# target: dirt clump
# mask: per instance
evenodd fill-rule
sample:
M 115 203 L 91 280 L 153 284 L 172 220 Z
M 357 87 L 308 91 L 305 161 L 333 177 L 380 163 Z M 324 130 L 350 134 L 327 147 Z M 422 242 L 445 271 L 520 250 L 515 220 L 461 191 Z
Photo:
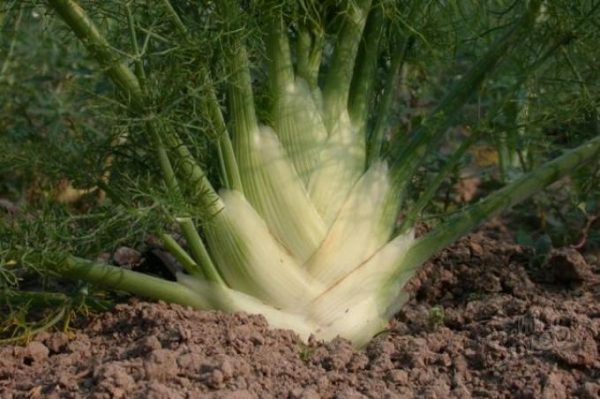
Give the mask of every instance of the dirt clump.
M 83 328 L 69 333 L 42 333 L 26 346 L 0 346 L 0 398 L 192 398 L 199 397 L 238 399 L 271 397 L 302 399 L 325 398 L 597 398 L 600 392 L 600 358 L 598 352 L 600 336 L 600 297 L 596 286 L 598 265 L 590 265 L 569 250 L 550 257 L 546 265 L 549 277 L 546 282 L 534 277 L 529 262 L 531 254 L 527 249 L 515 244 L 502 226 L 488 225 L 446 250 L 426 265 L 410 284 L 412 299 L 390 324 L 389 329 L 376 337 L 363 349 L 355 350 L 348 341 L 339 338 L 329 342 L 302 342 L 290 331 L 270 329 L 264 317 L 241 314 L 228 315 L 218 312 L 195 311 L 181 306 L 133 301 L 96 316 Z
M 596 277 L 593 273 L 585 258 L 575 249 L 571 248 L 560 248 L 552 251 L 544 265 L 544 270 L 549 282 L 566 285 L 575 283 L 576 284 L 586 281 L 596 281 Z

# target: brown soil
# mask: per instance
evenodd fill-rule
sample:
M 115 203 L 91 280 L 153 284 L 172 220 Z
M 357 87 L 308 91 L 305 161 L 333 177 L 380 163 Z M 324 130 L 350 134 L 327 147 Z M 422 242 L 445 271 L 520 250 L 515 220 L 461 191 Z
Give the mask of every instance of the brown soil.
M 42 333 L 26 346 L 0 347 L 0 397 L 129 398 L 316 398 L 325 397 L 348 398 L 412 398 L 600 398 L 600 291 L 597 283 L 600 266 L 596 258 L 585 259 L 573 249 L 556 250 L 543 265 L 534 269 L 531 252 L 513 243 L 501 226 L 487 226 L 442 253 L 411 282 L 413 298 L 392 323 L 389 330 L 379 335 L 364 350 L 354 350 L 346 340 L 338 339 L 328 343 L 314 342 L 304 345 L 292 332 L 269 329 L 263 317 L 194 311 L 178 306 L 137 302 L 118 306 L 111 312 L 99 315 L 71 336 L 60 333 Z

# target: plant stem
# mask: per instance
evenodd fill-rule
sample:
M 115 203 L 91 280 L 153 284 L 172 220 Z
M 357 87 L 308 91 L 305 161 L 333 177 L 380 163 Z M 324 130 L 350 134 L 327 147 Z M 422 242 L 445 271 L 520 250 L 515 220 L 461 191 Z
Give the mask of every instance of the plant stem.
M 210 281 L 223 285 L 225 284 L 208 253 L 208 252 L 191 218 L 178 218 L 177 220 L 185 237 L 195 261 L 202 265 L 202 271 L 205 278 Z
M 513 45 L 523 40 L 523 36 L 533 24 L 541 6 L 541 0 L 531 0 L 526 12 L 514 26 L 504 35 L 496 41 L 471 69 L 450 91 L 444 98 L 428 119 L 419 127 L 410 143 L 405 146 L 401 138 L 396 138 L 391 144 L 391 151 L 397 155 L 392 166 L 394 180 L 403 185 L 412 176 L 423 160 L 429 149 L 438 142 L 448 127 L 452 124 L 461 108 L 471 96 Z
M 168 234 L 162 233 L 160 237 L 166 250 L 174 256 L 176 260 L 180 263 L 185 271 L 194 276 L 203 277 L 204 275 L 201 269 L 193 258 Z
M 145 99 L 140 84 L 134 73 L 128 68 L 124 62 L 120 61 L 104 37 L 77 2 L 73 0 L 48 0 L 49 3 L 60 16 L 69 26 L 89 51 L 100 63 L 106 69 L 106 73 L 111 79 L 124 93 L 129 102 L 131 107 L 139 112 L 144 109 L 145 103 Z
M 269 29 L 267 41 L 267 46 L 269 74 L 271 87 L 271 94 L 274 99 L 274 108 L 277 107 L 278 100 L 289 86 L 294 83 L 294 74 L 288 38 L 286 32 L 287 28 L 284 24 L 280 11 L 275 15 L 269 17 Z M 274 118 L 276 112 L 274 109 L 271 113 L 271 117 Z
M 187 38 L 188 36 L 188 31 L 185 25 L 179 16 L 169 0 L 162 0 L 163 5 L 166 9 L 168 14 L 177 28 L 181 35 Z
M 167 150 L 171 150 L 171 154 L 174 154 L 179 162 L 180 176 L 183 171 L 183 179 L 189 187 L 193 187 L 196 195 L 201 202 L 203 207 L 211 214 L 215 214 L 220 211 L 222 207 L 222 203 L 206 176 L 204 172 L 196 162 L 193 156 L 185 145 L 183 145 L 175 132 L 169 131 L 161 133 L 160 128 L 162 125 L 156 116 L 146 123 L 146 130 L 150 133 L 155 146 L 164 180 L 169 190 L 181 196 L 182 194 L 178 181 L 171 159 Z
M 360 135 L 365 135 L 369 112 L 375 84 L 380 45 L 380 40 L 383 33 L 383 12 L 380 6 L 376 6 L 369 15 L 366 24 L 364 38 L 361 42 L 354 71 L 350 89 L 349 112 L 350 117 L 353 123 L 357 128 Z
M 58 263 L 52 262 L 49 266 L 66 278 L 82 280 L 118 291 L 123 291 L 144 297 L 193 307 L 199 309 L 210 309 L 211 305 L 190 289 L 178 283 L 169 281 L 156 277 L 118 267 L 100 264 L 72 256 L 68 256 Z
M 514 115 L 517 112 L 513 109 L 517 107 L 518 103 L 512 102 L 514 94 L 520 90 L 523 86 L 527 86 L 527 81 L 531 79 L 531 74 L 542 67 L 545 63 L 554 53 L 557 50 L 568 44 L 572 39 L 571 34 L 565 34 L 553 42 L 551 46 L 536 60 L 532 63 L 510 88 L 499 102 L 498 110 L 504 109 L 506 113 Z M 499 156 L 498 165 L 502 182 L 507 182 L 509 175 L 508 171 L 512 161 L 513 165 L 518 156 L 517 142 L 518 138 L 515 132 L 517 129 L 522 130 L 523 128 L 517 120 L 514 124 L 518 127 L 512 128 L 510 132 L 503 131 L 498 133 L 498 152 Z M 527 170 L 526 165 L 522 164 L 523 170 Z
M 135 75 L 137 76 L 142 92 L 145 92 L 146 80 L 146 76 L 145 72 L 141 58 L 142 55 L 139 48 L 137 36 L 136 32 L 135 19 L 132 13 L 129 3 L 127 3 L 126 8 L 129 30 L 130 30 L 131 40 L 132 46 L 135 54 L 135 58 L 134 62 L 135 66 Z
M 150 121 L 145 126 L 153 140 L 160 157 L 162 143 L 156 138 L 161 138 L 167 147 L 176 155 L 184 171 L 195 186 L 203 205 L 213 214 L 221 209 L 219 198 L 202 169 L 197 163 L 187 147 L 182 142 L 172 127 L 161 124 L 159 118 L 151 113 L 147 108 L 149 101 L 144 95 L 136 75 L 122 62 L 118 61 L 118 57 L 92 21 L 81 7 L 73 0 L 48 0 L 50 4 L 75 33 L 94 57 L 106 68 L 106 72 L 109 77 L 129 100 L 130 110 L 134 113 L 142 116 Z M 166 179 L 171 179 L 169 170 L 162 169 Z M 165 165 L 161 161 L 161 167 Z
M 236 2 L 229 0 L 222 0 L 217 3 L 217 8 L 225 25 L 224 29 L 234 32 L 224 43 L 224 58 L 226 62 L 226 70 L 228 74 L 228 92 L 229 110 L 231 114 L 233 137 L 233 143 L 236 157 L 242 169 L 246 163 L 245 159 L 258 125 L 253 94 L 250 65 L 246 48 L 241 33 L 243 26 L 241 10 Z
M 414 36 L 410 36 L 404 39 L 396 50 L 393 56 L 392 61 L 385 84 L 383 96 L 379 105 L 375 125 L 367 144 L 368 153 L 367 158 L 367 167 L 373 162 L 379 159 L 384 139 L 385 126 L 388 120 L 392 106 L 394 97 L 400 81 L 402 68 L 409 50 L 414 42 Z
M 228 93 L 230 107 L 233 123 L 234 139 L 233 144 L 237 160 L 243 165 L 245 163 L 243 158 L 251 147 L 252 140 L 258 126 L 255 111 L 255 107 L 249 67 L 249 63 L 245 47 L 237 40 L 230 46 L 233 47 L 227 54 L 229 72 L 231 77 Z
M 319 32 L 314 29 L 310 29 L 306 24 L 302 24 L 299 29 L 296 46 L 297 61 L 296 66 L 296 71 L 297 75 L 305 80 L 314 94 L 318 88 L 318 77 L 322 54 L 324 38 L 322 32 Z
M 413 227 L 414 223 L 421 212 L 430 202 L 439 187 L 452 170 L 458 163 L 467 150 L 476 140 L 479 136 L 480 130 L 477 130 L 477 132 L 472 134 L 465 140 L 461 144 L 448 161 L 444 165 L 432 181 L 428 185 L 424 193 L 422 193 L 417 202 L 413 205 L 399 229 L 402 232 Z
M 413 272 L 427 259 L 476 227 L 483 221 L 492 217 L 504 210 L 524 200 L 586 163 L 591 161 L 598 160 L 600 156 L 600 135 L 548 162 L 516 180 L 477 203 L 467 208 L 436 227 L 433 231 L 422 237 L 410 248 L 403 264 L 409 265 L 409 269 L 398 270 L 398 275 L 408 272 Z
M 342 27 L 338 33 L 335 47 L 330 66 L 325 79 L 325 85 L 323 91 L 323 98 L 325 121 L 328 131 L 331 131 L 333 126 L 338 120 L 343 111 L 347 109 L 350 88 L 356 56 L 368 15 L 371 4 L 371 0 L 358 0 L 355 2 L 348 2 L 344 15 L 344 21 Z
M 180 247 L 173 241 L 165 240 L 167 245 L 176 250 L 173 254 L 179 259 L 182 264 L 191 275 L 198 277 L 203 277 L 218 283 L 223 283 L 197 231 L 191 218 L 188 217 L 184 218 L 176 218 L 192 251 L 194 261 L 189 262 L 187 258 L 180 253 Z M 175 194 L 182 196 L 172 164 L 160 137 L 158 135 L 155 139 L 161 168 L 163 172 L 163 176 L 169 190 Z M 153 132 L 153 124 L 148 128 Z M 202 265 L 199 268 L 198 264 Z
M 226 187 L 236 190 L 243 193 L 243 188 L 238 165 L 235 155 L 232 142 L 214 89 L 213 85 L 209 83 L 205 96 L 205 102 L 208 110 L 214 127 L 217 131 L 219 138 L 218 146 L 219 148 L 219 155 L 221 166 L 221 171 L 223 178 L 227 183 Z

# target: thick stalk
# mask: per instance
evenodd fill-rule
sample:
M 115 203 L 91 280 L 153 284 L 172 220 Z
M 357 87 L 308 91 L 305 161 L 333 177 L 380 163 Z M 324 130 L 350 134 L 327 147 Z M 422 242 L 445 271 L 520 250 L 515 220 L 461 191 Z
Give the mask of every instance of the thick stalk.
M 162 173 L 168 188 L 174 192 L 179 192 L 180 188 L 177 182 L 176 171 L 180 176 L 180 181 L 184 181 L 188 187 L 192 187 L 195 191 L 195 196 L 200 202 L 203 208 L 211 215 L 218 213 L 222 208 L 222 202 L 203 171 L 187 147 L 182 143 L 180 139 L 170 126 L 163 126 L 157 117 L 151 117 L 150 120 L 146 125 L 146 129 L 150 133 L 155 145 L 158 155 Z M 177 169 L 175 172 L 172 166 L 171 157 L 177 162 Z M 167 149 L 171 151 L 168 154 Z
M 303 339 L 307 339 L 310 333 L 316 330 L 315 326 L 300 316 L 280 311 L 259 301 L 255 298 L 223 287 L 216 286 L 184 275 L 178 276 L 183 283 L 174 282 L 118 267 L 100 264 L 72 256 L 69 256 L 60 261 L 45 261 L 46 265 L 66 278 L 86 281 L 93 284 L 106 287 L 115 291 L 123 291 L 146 298 L 168 302 L 203 310 L 211 310 L 220 309 L 228 312 L 243 311 L 248 313 L 263 314 L 273 327 L 292 329 L 301 335 Z
M 281 15 L 279 11 L 276 16 L 271 16 L 269 23 L 270 25 L 267 40 L 267 47 L 269 75 L 269 81 L 271 85 L 271 94 L 274 100 L 275 108 L 278 100 L 294 81 L 294 74 L 288 38 L 286 32 L 287 28 L 285 26 Z M 276 111 L 272 111 L 272 116 L 274 119 Z
M 207 86 L 207 91 L 205 94 L 205 103 L 214 126 L 217 130 L 219 135 L 219 140 L 217 144 L 218 153 L 222 177 L 225 187 L 237 190 L 243 192 L 242 184 L 240 179 L 238 166 L 234 154 L 231 140 L 211 81 Z M 169 0 L 162 0 L 163 4 L 167 11 L 168 15 L 175 25 L 178 31 L 188 43 L 191 38 L 188 30 Z M 182 157 L 189 159 L 189 152 L 183 151 L 179 151 Z M 202 72 L 210 79 L 209 74 L 202 68 Z M 206 182 L 202 181 L 203 186 Z
M 214 127 L 217 131 L 219 138 L 218 144 L 220 155 L 219 155 L 223 177 L 227 183 L 227 187 L 243 193 L 243 188 L 238 165 L 235 155 L 232 142 L 213 86 L 210 84 L 205 95 L 206 106 L 208 110 Z
M 219 140 L 216 145 L 217 154 L 218 158 L 219 166 L 221 174 L 221 182 L 223 187 L 227 189 L 232 189 L 231 184 L 229 180 L 229 177 L 227 173 L 227 170 L 224 159 L 224 154 L 222 146 L 221 141 Z
M 421 211 L 425 208 L 445 178 L 451 171 L 454 166 L 459 162 L 464 153 L 474 142 L 479 136 L 480 131 L 478 128 L 477 132 L 468 137 L 459 148 L 446 163 L 443 168 L 429 185 L 426 190 L 421 196 L 416 204 L 411 208 L 399 230 L 403 231 L 411 227 Z M 491 110 L 487 113 L 486 120 L 493 118 L 497 113 L 508 105 L 512 99 L 515 92 L 525 83 L 532 73 L 542 66 L 558 48 L 567 43 L 569 39 L 565 36 L 556 41 L 549 49 L 544 52 L 542 56 L 529 66 L 526 71 L 509 90 L 498 103 L 495 110 Z M 503 170 L 501 150 L 499 160 L 501 170 Z
M 144 297 L 193 307 L 199 309 L 210 309 L 211 305 L 190 289 L 178 283 L 165 280 L 160 278 L 114 266 L 100 264 L 72 256 L 68 256 L 61 263 L 48 265 L 66 278 L 81 280 L 109 288 L 115 291 L 123 291 Z
M 224 55 L 228 72 L 228 85 L 229 109 L 233 126 L 233 145 L 241 176 L 245 196 L 255 209 L 263 218 L 273 233 L 298 259 L 305 260 L 316 248 L 325 232 L 325 227 L 321 218 L 315 209 L 297 172 L 281 148 L 280 141 L 269 128 L 259 127 L 256 115 L 250 71 L 250 63 L 243 41 L 243 37 L 234 33 L 229 39 Z M 237 3 L 229 1 L 219 2 L 220 10 L 227 19 L 228 28 L 237 33 L 243 26 L 241 20 L 243 16 Z
M 280 11 L 275 15 L 269 17 L 269 35 L 267 41 L 267 49 L 272 102 L 271 111 L 271 121 L 276 133 L 285 149 L 287 157 L 291 160 L 297 173 L 305 185 L 309 183 L 310 176 L 318 164 L 323 143 L 327 136 L 321 117 L 320 110 L 316 105 L 308 85 L 301 79 L 296 80 L 295 78 L 287 32 L 287 28 L 283 24 L 283 19 Z
M 396 138 L 391 144 L 391 152 L 398 155 L 394 157 L 393 172 L 394 180 L 400 182 L 406 182 L 414 173 L 425 157 L 429 148 L 436 144 L 443 135 L 445 131 L 453 122 L 457 116 L 458 112 L 512 46 L 521 41 L 532 25 L 540 9 L 541 0 L 531 0 L 527 11 L 510 30 L 493 44 L 490 48 L 462 79 L 451 89 L 431 115 L 419 128 L 415 133 L 412 141 L 407 146 L 400 138 Z
M 219 283 L 223 283 L 199 235 L 191 218 L 186 217 L 177 219 L 185 238 L 189 245 L 195 262 L 188 262 L 182 258 L 182 264 L 191 275 L 202 278 L 206 278 L 211 281 Z M 155 137 L 158 144 L 158 152 L 159 160 L 164 176 L 169 191 L 181 196 L 181 193 L 174 170 L 166 150 L 159 137 Z M 173 255 L 178 256 L 176 251 Z
M 406 58 L 416 39 L 417 33 L 412 28 L 410 34 L 401 31 L 397 32 L 398 40 L 392 43 L 392 49 L 393 53 L 390 67 L 385 80 L 382 97 L 377 107 L 377 112 L 372 132 L 367 138 L 367 152 L 366 167 L 368 168 L 373 162 L 377 162 L 381 157 L 382 150 L 385 139 L 385 129 L 390 118 L 392 109 L 394 102 L 398 95 L 398 88 L 402 80 L 403 69 Z M 413 19 L 417 14 L 420 2 L 413 2 L 408 12 L 407 20 Z
M 414 42 L 414 36 L 409 36 L 403 40 L 396 50 L 392 58 L 391 66 L 386 79 L 383 95 L 381 100 L 377 108 L 377 114 L 374 127 L 367 143 L 367 167 L 380 158 L 382 146 L 384 139 L 385 127 L 390 115 L 394 98 L 401 78 L 401 72 L 407 55 L 410 48 Z
M 192 275 L 196 275 L 203 278 L 203 273 L 196 262 L 169 234 L 163 233 L 160 236 L 160 237 L 165 249 L 180 263 L 185 271 Z
M 439 225 L 431 232 L 418 240 L 409 250 L 403 264 L 409 266 L 409 269 L 398 270 L 397 277 L 406 272 L 413 272 L 426 260 L 439 251 L 452 243 L 478 226 L 481 222 L 498 214 L 502 211 L 524 200 L 538 192 L 546 186 L 554 182 L 573 171 L 580 166 L 591 161 L 597 161 L 600 157 L 600 135 L 553 160 L 548 162 L 490 195 L 481 201 L 471 206 Z
M 132 112 L 147 117 L 146 129 L 150 135 L 155 145 L 164 179 L 169 189 L 179 194 L 180 190 L 172 164 L 164 144 L 168 147 L 179 162 L 180 170 L 185 173 L 185 181 L 193 187 L 202 204 L 210 213 L 215 214 L 222 208 L 221 201 L 201 168 L 197 163 L 187 147 L 183 144 L 173 129 L 161 123 L 160 119 L 148 112 L 146 106 L 148 102 L 136 76 L 127 66 L 119 61 L 108 43 L 82 9 L 76 2 L 69 0 L 51 0 L 50 3 L 86 46 L 91 53 L 107 68 L 107 74 L 130 100 L 130 107 Z M 190 219 L 184 219 L 180 224 L 191 247 L 194 258 L 202 267 L 203 274 L 208 280 L 224 284 L 209 256 L 199 235 Z M 201 273 L 196 267 L 189 271 L 196 275 Z M 130 18 L 130 26 L 133 30 L 133 22 Z
M 573 38 L 570 33 L 565 35 L 555 40 L 551 46 L 536 60 L 526 69 L 524 74 L 510 87 L 499 103 L 499 109 L 504 109 L 506 113 L 515 115 L 514 109 L 518 103 L 513 102 L 514 93 L 520 91 L 522 87 L 527 86 L 527 81 L 531 79 L 531 74 L 541 68 L 554 53 L 557 50 L 571 42 Z M 500 132 L 499 137 L 498 149 L 499 157 L 498 163 L 502 181 L 507 183 L 509 175 L 508 170 L 511 163 L 511 157 L 517 160 L 518 156 L 516 149 L 516 141 L 514 141 L 514 132 Z M 514 126 L 519 126 L 521 123 L 517 121 Z M 526 165 L 522 165 L 524 170 Z M 508 140 L 513 139 L 512 142 Z
M 473 133 L 465 140 L 461 144 L 448 161 L 444 165 L 432 181 L 428 185 L 424 193 L 423 192 L 416 203 L 415 203 L 406 216 L 399 230 L 402 232 L 412 228 L 415 222 L 423 209 L 428 205 L 440 186 L 444 180 L 451 172 L 461 159 L 467 149 L 471 147 L 471 146 L 480 135 L 476 133 Z
M 295 170 L 306 187 L 311 175 L 317 167 L 320 159 L 323 144 L 327 137 L 327 133 L 321 117 L 320 107 L 316 104 L 310 88 L 302 78 L 295 78 L 286 26 L 284 24 L 281 10 L 277 10 L 275 15 L 269 16 L 268 21 L 269 25 L 268 30 L 267 46 L 269 73 L 269 80 L 271 87 L 272 106 L 271 111 L 271 123 L 285 150 L 287 156 L 292 162 Z M 308 54 L 298 55 L 298 62 Z
M 383 33 L 383 12 L 381 7 L 375 7 L 368 17 L 365 29 L 364 38 L 361 42 L 350 89 L 349 112 L 351 120 L 358 130 L 358 134 L 365 135 L 371 101 L 375 83 L 380 44 L 380 40 Z
M 297 75 L 305 80 L 309 85 L 312 92 L 316 93 L 318 89 L 318 75 L 321 62 L 324 39 L 323 32 L 312 29 L 305 25 L 301 25 L 299 29 L 296 48 L 297 59 L 296 68 Z
M 255 110 L 249 63 L 245 47 L 239 41 L 235 41 L 231 46 L 233 49 L 226 56 L 228 60 L 228 66 L 231 79 L 228 86 L 229 90 L 228 96 L 229 100 L 230 110 L 232 116 L 234 137 L 233 144 L 236 157 L 241 167 L 244 163 L 244 158 L 248 156 L 247 152 L 251 145 L 258 126 Z
M 240 179 L 238 166 L 233 151 L 232 143 L 214 89 L 210 75 L 205 68 L 201 67 L 201 74 L 205 74 L 209 82 L 204 98 L 204 105 L 207 109 L 211 120 L 219 136 L 217 144 L 217 148 L 221 172 L 222 181 L 225 187 L 237 190 L 243 192 L 242 184 Z M 168 15 L 183 38 L 189 43 L 191 38 L 188 30 L 175 9 L 169 0 L 162 0 L 163 5 L 167 11 Z M 204 177 L 204 172 L 200 170 L 197 164 L 191 166 L 188 170 L 197 177 L 196 179 L 200 178 L 199 171 Z M 192 160 L 194 164 L 193 158 L 189 152 L 184 149 L 177 149 L 182 159 Z M 206 184 L 205 178 L 201 178 L 201 186 Z
M 213 262 L 191 218 L 186 217 L 182 218 L 178 218 L 177 221 L 179 224 L 190 249 L 193 257 L 195 261 L 202 265 L 202 271 L 207 280 L 223 285 L 225 284 Z
M 357 2 L 347 2 L 347 10 L 344 10 L 344 22 L 338 34 L 334 51 L 329 69 L 326 75 L 323 93 L 323 98 L 325 122 L 327 128 L 330 132 L 334 125 L 339 119 L 343 111 L 347 110 L 349 94 L 356 56 L 371 5 L 371 0 L 358 0 Z
M 217 2 L 217 7 L 224 24 L 223 29 L 237 33 L 230 34 L 224 44 L 224 58 L 226 62 L 226 68 L 228 75 L 228 93 L 229 109 L 231 116 L 234 148 L 239 165 L 243 167 L 249 149 L 256 132 L 258 124 L 256 116 L 249 61 L 246 49 L 243 42 L 243 36 L 239 33 L 243 28 L 243 14 L 237 1 L 227 0 Z
M 144 108 L 145 101 L 140 84 L 134 73 L 119 58 L 112 49 L 110 45 L 99 31 L 95 25 L 75 0 L 48 0 L 50 5 L 69 26 L 89 51 L 100 63 L 106 69 L 106 73 L 117 86 L 123 91 L 124 95 L 128 98 L 133 109 L 139 112 Z

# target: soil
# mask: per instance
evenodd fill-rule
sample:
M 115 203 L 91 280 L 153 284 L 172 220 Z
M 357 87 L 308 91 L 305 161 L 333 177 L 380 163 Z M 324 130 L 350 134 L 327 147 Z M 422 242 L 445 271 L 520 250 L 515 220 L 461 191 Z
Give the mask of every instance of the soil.
M 434 259 L 410 283 L 412 299 L 390 324 L 389 329 L 376 337 L 364 349 L 356 350 L 345 340 L 303 343 L 290 331 L 272 330 L 261 316 L 194 311 L 180 306 L 134 301 L 93 317 L 83 328 L 65 334 L 60 332 L 42 333 L 26 345 L 0 347 L 0 398 L 230 398 L 408 398 L 600 398 L 600 310 L 599 261 L 593 256 L 585 258 L 573 248 L 555 249 L 543 263 L 528 249 L 515 244 L 501 224 L 492 224 L 461 240 Z

